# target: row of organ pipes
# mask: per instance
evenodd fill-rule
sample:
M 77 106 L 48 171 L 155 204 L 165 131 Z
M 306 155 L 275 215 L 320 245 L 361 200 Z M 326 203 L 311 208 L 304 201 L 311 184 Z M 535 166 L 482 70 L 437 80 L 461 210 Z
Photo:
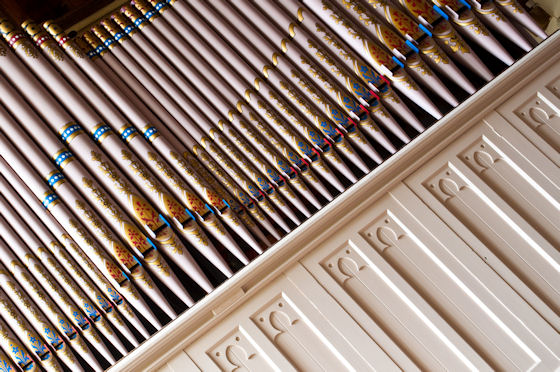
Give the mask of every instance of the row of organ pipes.
M 291 0 L 275 1 L 134 0 L 71 38 L 53 22 L 25 21 L 19 28 L 3 17 L 0 27 L 0 109 L 0 360 L 2 367 L 25 371 L 104 370 L 219 285 L 376 167 L 547 36 L 516 0 Z

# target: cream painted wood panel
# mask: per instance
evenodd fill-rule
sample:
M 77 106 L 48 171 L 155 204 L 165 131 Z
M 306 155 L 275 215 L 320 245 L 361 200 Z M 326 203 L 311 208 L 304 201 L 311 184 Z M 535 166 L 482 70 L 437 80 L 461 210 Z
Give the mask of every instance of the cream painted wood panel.
M 560 34 L 556 34 L 364 178 L 249 265 L 114 366 L 112 370 L 189 371 L 374 371 L 463 370 L 550 371 L 560 369 L 560 55 Z

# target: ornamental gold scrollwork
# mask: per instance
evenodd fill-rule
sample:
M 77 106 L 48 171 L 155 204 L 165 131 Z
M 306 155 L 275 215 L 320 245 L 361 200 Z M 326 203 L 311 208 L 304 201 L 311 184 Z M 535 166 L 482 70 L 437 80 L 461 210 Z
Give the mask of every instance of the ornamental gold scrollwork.
M 430 76 L 434 75 L 433 74 L 427 67 L 427 66 L 418 54 L 410 56 L 407 60 L 407 67 L 418 72 L 423 75 Z
M 212 173 L 217 176 L 220 180 L 227 188 L 231 190 L 235 189 L 234 184 L 229 181 L 229 177 L 223 172 L 221 167 L 211 158 L 210 158 L 205 151 L 198 151 L 198 155 L 201 160 L 206 164 Z M 193 158 L 191 164 L 193 164 L 194 160 Z
M 322 82 L 324 87 L 330 92 L 336 96 L 339 97 L 339 92 L 338 90 L 326 75 L 322 73 L 319 69 L 312 65 L 308 58 L 302 55 L 300 58 L 302 65 L 306 66 L 311 75 L 316 79 Z M 310 82 L 307 82 L 306 86 L 308 91 L 313 95 L 314 100 L 319 102 L 319 98 L 315 98 L 320 96 L 318 91 L 311 86 Z M 300 79 L 303 80 L 303 77 L 300 76 Z
M 269 97 L 276 105 L 278 109 L 290 118 L 290 122 L 296 127 L 305 132 L 307 132 L 304 124 L 296 115 L 292 108 L 286 105 L 275 92 L 271 91 L 269 93 Z M 262 100 L 258 100 L 257 104 L 259 109 L 264 111 L 265 116 L 276 124 L 283 134 L 294 140 L 294 136 L 291 130 L 288 126 L 284 125 L 284 123 Z
M 59 313 L 53 301 L 45 295 L 45 293 L 37 284 L 28 274 L 24 272 L 20 272 L 20 276 L 27 285 L 32 288 L 33 292 L 41 301 L 45 305 L 48 310 L 58 318 L 60 322 L 66 323 L 65 319 Z
M 462 27 L 466 28 L 470 30 L 476 34 L 476 35 L 489 36 L 489 33 L 486 27 L 480 23 L 480 22 L 472 13 L 472 17 L 466 19 L 462 19 L 460 18 L 456 20 L 455 19 L 455 23 Z
M 231 222 L 234 226 L 240 226 L 241 224 L 241 219 L 243 219 L 243 221 L 251 221 L 250 219 L 241 217 L 242 216 L 247 217 L 246 213 L 242 213 L 239 215 L 237 215 L 230 209 L 221 215 L 223 219 L 224 219 Z M 253 225 L 250 226 L 253 226 L 255 224 L 251 222 Z
M 215 215 L 211 215 L 202 222 L 205 226 L 213 231 L 219 233 L 220 235 L 224 235 L 227 233 L 226 232 L 222 224 L 220 223 Z
M 183 227 L 182 231 L 184 232 L 204 246 L 208 246 L 209 242 L 207 237 L 200 228 L 194 221 L 193 221 L 183 226 L 185 227 Z M 203 224 L 206 221 L 202 221 Z
M 296 79 L 296 83 L 304 90 L 308 92 L 313 100 L 318 104 L 322 106 L 329 106 L 325 99 L 313 86 L 309 80 L 304 78 L 297 70 L 291 69 L 291 77 Z M 291 91 L 292 95 L 297 95 L 293 89 Z
M 318 183 L 320 181 L 319 180 L 315 174 L 310 168 L 307 169 L 301 172 L 301 175 L 305 177 L 307 179 L 314 183 Z M 324 164 L 320 164 L 324 162 L 323 161 L 322 159 L 318 159 L 318 160 L 314 162 L 314 166 L 316 165 L 321 168 L 326 168 Z
M 267 199 L 263 199 L 263 200 L 259 202 L 259 206 L 263 209 L 269 213 L 273 214 L 277 212 L 276 211 L 272 205 Z
M 471 49 L 461 37 L 457 33 L 452 27 L 450 23 L 439 23 L 434 30 L 433 34 L 435 38 L 441 39 L 444 43 L 446 45 L 455 53 L 459 52 L 464 53 L 471 53 Z
M 344 17 L 335 10 L 330 2 L 326 0 L 322 0 L 321 5 L 322 3 L 323 10 L 329 10 L 331 19 L 336 23 L 341 25 L 346 29 L 350 36 L 351 36 L 355 39 L 363 40 L 366 39 L 365 35 L 361 32 L 355 29 L 353 25 Z
M 119 316 L 119 314 L 114 311 L 107 314 L 108 319 L 109 318 L 115 323 L 119 326 L 123 327 L 125 324 L 121 316 Z M 126 315 L 130 316 L 130 315 L 127 311 L 127 309 L 122 309 L 121 307 L 121 310 L 125 310 L 126 314 Z
M 315 26 L 317 33 L 322 34 L 322 38 L 328 45 L 332 46 L 337 49 L 340 56 L 346 61 L 350 61 L 354 64 L 358 63 L 357 62 L 353 55 L 344 48 L 332 34 L 319 24 L 316 22 Z
M 343 5 L 348 9 L 353 9 L 358 15 L 359 20 L 363 22 L 365 26 L 369 26 L 377 23 L 377 21 L 370 17 L 365 8 L 353 0 L 341 0 L 342 4 Z
M 108 197 L 102 190 L 102 189 L 94 186 L 94 182 L 90 179 L 83 177 L 82 180 L 82 184 L 88 189 L 91 194 L 95 199 L 105 210 L 110 217 L 119 223 L 120 223 L 124 220 L 124 216 L 122 214 L 113 203 L 111 203 Z
M 69 300 L 67 296 L 63 295 L 59 287 L 53 282 L 52 278 L 43 268 L 43 267 L 36 262 L 30 260 L 28 267 L 36 273 L 41 277 L 42 282 L 48 286 L 51 294 L 56 294 L 60 302 L 65 306 L 69 308 L 74 307 Z
M 129 162 L 128 166 L 133 172 L 143 180 L 147 188 L 152 192 L 159 194 L 163 193 L 163 190 L 161 186 L 144 167 L 140 162 L 136 160 L 132 153 L 128 151 L 123 149 L 121 152 L 121 158 Z
M 78 222 L 72 219 L 69 220 L 69 225 L 76 233 L 80 238 L 84 244 L 92 250 L 95 254 L 95 256 L 101 259 L 103 258 L 101 251 L 93 241 L 93 240 L 86 232 L 78 223 Z
M 177 153 L 171 150 L 170 154 L 171 158 L 175 160 L 180 169 L 187 175 L 188 175 L 191 181 L 198 187 L 204 189 L 207 194 L 209 192 L 210 186 L 206 180 L 201 176 L 197 169 L 193 169 L 194 167 L 190 164 L 183 158 Z
M 180 179 L 178 177 L 154 152 L 149 151 L 147 155 L 148 155 L 148 160 L 154 164 L 159 173 L 164 175 L 166 179 L 168 179 L 173 186 L 178 189 L 182 190 L 186 189 L 185 183 Z
M 281 88 L 286 91 L 287 96 L 298 105 L 303 112 L 308 116 L 314 117 L 315 116 L 312 109 L 311 108 L 307 103 L 307 102 L 302 99 L 293 88 L 293 87 L 285 82 L 281 81 L 280 86 Z M 270 95 L 273 96 L 273 94 Z
M 97 344 L 101 344 L 102 342 L 102 341 L 99 335 L 95 330 L 93 327 L 91 327 L 83 333 L 88 335 L 88 341 Z
M 119 192 L 124 194 L 128 196 L 132 193 L 129 184 L 122 179 L 116 169 L 108 162 L 103 160 L 103 156 L 99 153 L 92 150 L 90 154 L 92 160 L 97 163 L 97 166 L 100 171 L 112 181 L 115 187 Z
M 414 83 L 412 81 L 409 75 L 407 74 L 403 71 L 399 71 L 392 76 L 391 80 L 402 83 L 405 85 L 406 89 L 411 90 L 418 90 L 418 86 Z
M 76 208 L 80 211 L 82 216 L 88 221 L 89 226 L 95 228 L 97 232 L 103 239 L 108 240 L 113 240 L 114 238 L 111 232 L 106 225 L 102 224 L 100 220 L 97 217 L 94 212 L 88 209 L 85 204 L 80 201 L 76 200 L 75 203 Z
M 223 137 L 218 135 L 216 138 L 217 142 L 225 148 L 230 156 L 231 156 L 239 162 L 239 166 L 250 175 L 253 180 L 258 180 L 259 176 L 253 172 L 252 168 L 237 150 L 232 146 L 230 142 Z
M 490 7 L 485 9 L 484 7 L 483 7 L 479 9 L 475 10 L 479 13 L 483 15 L 489 15 L 497 21 L 497 22 L 504 21 L 504 19 L 500 13 L 498 13 L 498 9 L 497 9 L 495 4 L 493 3 L 487 3 L 489 4 L 484 4 Z
M 353 148 L 350 145 L 347 140 L 343 140 L 336 144 L 337 149 L 338 149 L 347 154 L 353 154 L 354 152 Z
M 131 273 L 131 277 L 136 281 L 143 283 L 147 288 L 152 289 L 154 288 L 154 284 L 152 280 L 147 276 L 147 272 L 142 268 L 138 268 Z
M 183 255 L 183 245 L 177 243 L 175 235 L 171 229 L 168 228 L 158 235 L 158 242 L 160 245 L 165 246 L 168 250 L 170 249 L 172 254 Z M 154 259 L 156 258 L 151 258 Z
M 515 13 L 523 14 L 524 12 L 523 8 L 515 1 L 513 0 L 497 0 L 496 2 L 501 5 L 505 7 L 510 7 L 512 8 L 512 12 Z
M 27 295 L 10 280 L 6 280 L 5 285 L 10 288 L 10 291 L 16 296 L 18 300 L 33 317 L 34 321 L 41 323 L 44 323 L 44 319 L 43 315 L 39 312 L 37 308 L 34 304 L 32 305 Z
M 437 63 L 449 64 L 449 59 L 445 53 L 443 53 L 442 49 L 437 45 L 433 39 L 426 39 L 420 43 L 420 48 L 421 52 L 432 60 Z

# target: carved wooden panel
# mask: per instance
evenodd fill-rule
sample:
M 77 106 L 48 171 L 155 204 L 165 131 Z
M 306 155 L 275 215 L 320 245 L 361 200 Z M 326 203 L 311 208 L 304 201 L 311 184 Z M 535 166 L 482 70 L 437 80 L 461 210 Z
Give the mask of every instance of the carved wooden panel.
M 267 336 L 270 340 L 298 370 L 346 370 L 345 366 L 333 352 L 332 346 L 327 344 L 323 337 L 319 337 L 313 329 L 312 323 L 298 312 L 297 308 L 292 305 L 286 296 L 278 296 L 272 300 L 250 318 Z
M 555 261 L 553 257 L 540 246 L 506 215 L 503 210 L 486 197 L 481 190 L 449 163 L 422 183 L 454 217 L 471 232 L 535 292 L 543 301 L 556 310 L 560 310 L 560 297 L 558 291 L 560 280 L 559 261 Z
M 537 94 L 530 99 L 524 104 L 517 108 L 516 113 L 525 123 L 552 147 L 556 150 L 560 152 L 560 122 L 559 109 L 542 94 Z
M 470 353 L 470 348 L 457 337 L 452 329 L 400 278 L 390 268 L 376 252 L 382 253 L 404 239 L 401 229 L 390 228 L 392 220 L 385 214 L 377 219 L 382 226 L 376 226 L 373 231 L 364 233 L 377 241 L 375 253 L 369 244 L 357 237 L 351 239 L 351 243 L 336 250 L 320 263 L 323 267 L 344 290 L 399 346 L 402 351 L 422 370 L 442 369 L 453 364 L 457 370 L 464 369 L 483 368 L 488 366 L 479 358 L 473 363 L 461 348 L 467 349 Z M 381 235 L 381 242 L 377 237 Z M 459 346 L 454 342 L 459 341 Z
M 221 370 L 227 372 L 273 371 L 275 370 L 258 351 L 252 341 L 238 328 L 226 335 L 222 340 L 207 351 L 208 356 L 212 359 Z
M 557 77 L 546 85 L 547 87 L 551 92 L 553 94 L 557 97 L 560 98 L 560 76 Z
M 459 158 L 519 214 L 528 222 L 546 239 L 555 246 L 560 247 L 560 201 L 556 199 L 545 190 L 533 179 L 508 157 L 494 144 L 485 137 L 481 137 L 459 155 Z

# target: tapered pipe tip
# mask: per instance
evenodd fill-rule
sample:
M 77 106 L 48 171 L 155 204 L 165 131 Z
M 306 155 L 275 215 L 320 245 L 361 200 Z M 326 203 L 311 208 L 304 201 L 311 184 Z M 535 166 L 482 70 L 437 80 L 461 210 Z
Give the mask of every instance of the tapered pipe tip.
M 439 119 L 443 116 L 437 107 L 427 96 L 422 90 L 403 69 L 399 69 L 391 78 L 394 87 L 400 92 L 407 97 L 417 105 L 436 119 Z
M 290 184 L 285 184 L 285 185 L 278 187 L 278 189 L 284 197 L 286 199 L 308 218 L 312 214 L 309 210 L 296 194 L 293 191 L 289 185 Z M 298 225 L 302 222 L 296 224 L 298 224 Z
M 290 185 L 294 188 L 307 200 L 315 207 L 318 209 L 322 208 L 318 200 L 308 187 L 304 184 L 301 175 L 297 175 L 294 178 L 289 180 Z M 307 218 L 312 214 L 308 211 L 308 214 L 304 213 Z
M 456 107 L 459 103 L 456 98 L 436 75 L 435 73 L 427 74 L 420 73 L 412 69 L 410 69 L 411 76 L 418 82 L 420 82 L 431 91 L 443 99 L 451 105 L 451 106 Z M 438 67 L 439 72 L 447 67 Z M 424 68 L 428 68 L 426 64 Z
M 257 241 L 251 234 L 238 216 L 234 214 L 233 210 L 229 208 L 221 213 L 222 220 L 227 224 L 229 228 L 235 232 L 238 236 L 251 246 L 251 248 L 260 254 L 263 252 L 260 245 Z M 252 225 L 256 228 L 255 231 L 257 233 L 261 232 L 253 221 Z M 257 235 L 262 239 L 266 239 L 265 235 L 261 233 Z
M 292 230 L 291 229 L 286 223 L 283 218 L 274 207 L 267 199 L 262 199 L 264 200 L 259 201 L 259 204 L 269 217 L 275 222 L 287 233 L 288 233 Z
M 259 207 L 248 209 L 248 210 L 254 218 L 261 226 L 265 228 L 265 230 L 277 240 L 280 240 L 281 236 L 276 230 L 272 224 L 262 212 Z M 268 201 L 264 200 L 263 202 L 259 202 L 260 207 L 269 205 Z
M 191 221 L 180 230 L 181 233 L 191 245 L 201 253 L 217 268 L 227 277 L 231 277 L 233 273 L 225 261 L 195 221 Z M 213 289 L 213 286 L 186 248 L 178 252 L 171 252 L 170 257 L 176 264 L 200 286 L 209 294 Z M 212 213 L 206 220 L 202 221 L 210 234 L 217 238 L 222 236 L 223 227 Z
M 301 172 L 305 178 L 312 186 L 316 191 L 320 193 L 323 197 L 329 201 L 333 200 L 333 196 L 320 179 L 315 174 L 320 174 L 331 184 L 327 177 L 332 177 L 336 178 L 331 169 L 330 169 L 322 158 L 318 158 L 316 161 L 312 162 L 308 171 Z M 320 209 L 321 205 L 316 208 Z
M 353 183 L 358 182 L 356 177 L 347 165 L 347 164 L 341 161 L 337 163 L 333 163 L 335 162 L 330 160 L 334 158 L 332 152 L 323 156 L 329 161 L 330 165 L 336 169 L 342 174 L 349 180 Z M 342 193 L 345 189 L 338 179 L 333 179 L 333 185 Z M 344 154 L 349 160 L 358 155 L 355 153 L 353 154 Z

